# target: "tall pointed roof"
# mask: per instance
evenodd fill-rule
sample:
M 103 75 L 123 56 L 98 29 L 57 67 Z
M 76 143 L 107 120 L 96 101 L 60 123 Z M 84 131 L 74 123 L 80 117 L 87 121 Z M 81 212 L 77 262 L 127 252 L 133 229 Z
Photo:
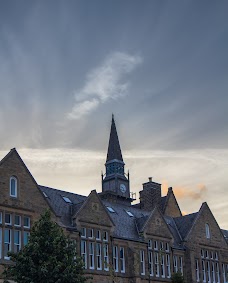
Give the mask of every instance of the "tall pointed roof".
M 123 162 L 123 160 L 120 146 L 117 132 L 114 117 L 114 115 L 112 115 L 111 131 L 110 132 L 109 144 L 108 149 L 106 162 L 116 159 Z

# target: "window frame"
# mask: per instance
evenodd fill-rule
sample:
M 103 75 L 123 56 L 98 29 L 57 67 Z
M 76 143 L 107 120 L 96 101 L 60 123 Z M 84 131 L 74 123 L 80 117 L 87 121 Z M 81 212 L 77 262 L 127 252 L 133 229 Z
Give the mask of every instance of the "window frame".
M 16 176 L 11 176 L 10 179 L 9 183 L 10 182 L 9 190 L 10 188 L 10 197 L 15 198 L 19 197 L 18 196 L 18 180 Z M 12 194 L 12 181 L 16 182 L 15 183 L 15 189 L 14 187 L 15 191 L 15 194 Z

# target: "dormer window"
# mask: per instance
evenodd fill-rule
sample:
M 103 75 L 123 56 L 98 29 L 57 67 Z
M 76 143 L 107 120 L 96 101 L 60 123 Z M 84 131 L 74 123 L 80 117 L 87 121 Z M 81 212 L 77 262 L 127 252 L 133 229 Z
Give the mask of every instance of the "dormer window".
M 15 176 L 11 176 L 10 179 L 10 195 L 11 197 L 15 197 L 16 199 L 17 195 L 17 178 Z
M 206 223 L 205 226 L 206 238 L 209 239 L 210 237 L 210 228 L 208 223 Z

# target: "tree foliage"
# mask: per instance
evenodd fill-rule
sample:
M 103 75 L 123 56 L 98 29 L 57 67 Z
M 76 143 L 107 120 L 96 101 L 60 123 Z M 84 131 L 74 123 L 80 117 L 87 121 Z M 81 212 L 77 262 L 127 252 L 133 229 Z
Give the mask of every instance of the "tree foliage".
M 46 211 L 37 222 L 35 222 L 32 228 L 28 244 L 18 253 L 11 253 L 9 254 L 13 263 L 12 265 L 8 266 L 4 272 L 5 282 L 9 279 L 13 279 L 18 283 L 39 283 L 43 282 L 48 283 L 81 283 L 86 282 L 87 278 L 83 275 L 83 264 L 80 258 L 76 254 L 76 245 L 66 237 L 60 227 L 55 222 L 51 221 L 51 215 L 50 211 Z
M 184 279 L 183 274 L 182 276 L 181 272 L 177 272 L 173 273 L 171 277 L 172 283 L 184 283 L 185 282 Z

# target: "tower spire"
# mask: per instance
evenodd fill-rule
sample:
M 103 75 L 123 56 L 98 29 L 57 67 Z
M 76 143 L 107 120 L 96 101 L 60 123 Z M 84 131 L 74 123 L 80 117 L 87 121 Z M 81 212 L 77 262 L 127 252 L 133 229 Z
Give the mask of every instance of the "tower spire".
M 106 162 L 108 162 L 112 160 L 118 160 L 123 162 L 122 154 L 120 146 L 117 132 L 114 118 L 114 114 L 112 114 L 112 118 L 111 127 L 110 135 L 108 149 Z

